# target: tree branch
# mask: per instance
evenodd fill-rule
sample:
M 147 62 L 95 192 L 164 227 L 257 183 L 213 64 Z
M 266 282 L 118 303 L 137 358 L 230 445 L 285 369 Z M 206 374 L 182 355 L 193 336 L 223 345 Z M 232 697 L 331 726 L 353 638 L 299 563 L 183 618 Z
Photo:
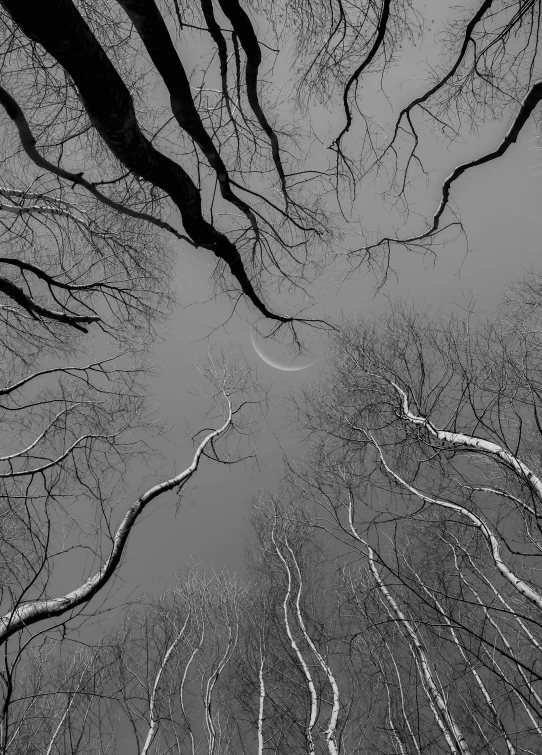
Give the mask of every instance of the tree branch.
M 167 231 L 180 240 L 184 240 L 194 247 L 192 240 L 180 233 L 169 224 L 148 214 L 134 210 L 111 199 L 102 193 L 90 182 L 83 178 L 83 173 L 74 173 L 61 168 L 43 157 L 36 148 L 36 142 L 22 109 L 9 92 L 0 85 L 0 103 L 17 128 L 22 147 L 26 154 L 36 165 L 61 178 L 73 184 L 82 186 L 100 202 L 121 214 L 150 223 Z
M 470 169 L 492 161 L 502 156 L 512 144 L 516 142 L 523 127 L 542 98 L 542 81 L 538 81 L 532 87 L 522 102 L 515 119 L 497 149 L 479 158 L 457 166 L 444 182 L 442 188 L 442 196 L 438 207 L 433 217 L 432 225 L 423 233 L 403 239 L 386 237 L 379 240 L 373 244 L 350 253 L 354 254 L 360 251 L 369 251 L 383 244 L 395 243 L 407 245 L 416 243 L 432 237 L 439 230 L 441 218 L 449 202 L 452 184 L 464 173 Z
M 384 0 L 383 2 L 381 14 L 377 29 L 377 33 L 372 47 L 362 62 L 350 77 L 345 87 L 343 94 L 343 102 L 346 118 L 346 124 L 331 145 L 335 146 L 339 149 L 342 138 L 350 129 L 352 122 L 352 116 L 348 100 L 351 87 L 357 82 L 361 74 L 370 64 L 376 55 L 384 39 L 387 28 L 391 5 L 391 0 Z
M 498 459 L 511 469 L 521 478 L 531 485 L 540 501 L 542 502 L 542 480 L 525 464 L 514 455 L 498 444 L 478 437 L 461 433 L 446 431 L 439 429 L 426 417 L 414 414 L 410 409 L 406 392 L 391 380 L 389 382 L 400 396 L 402 413 L 405 420 L 412 424 L 424 427 L 432 436 L 456 446 L 465 447 L 476 452 L 490 455 Z
M 60 616 L 87 602 L 103 588 L 116 572 L 132 529 L 140 515 L 149 503 L 163 493 L 184 486 L 197 470 L 205 447 L 214 439 L 225 433 L 232 423 L 232 410 L 230 404 L 227 419 L 221 427 L 209 433 L 197 448 L 190 466 L 184 471 L 170 479 L 152 487 L 135 501 L 123 518 L 117 529 L 113 539 L 113 545 L 109 556 L 97 573 L 78 588 L 61 597 L 36 601 L 22 605 L 0 618 L 0 645 L 4 644 L 12 635 L 42 620 Z
M 100 321 L 99 316 L 81 315 L 70 315 L 63 312 L 56 312 L 40 305 L 35 302 L 19 287 L 6 278 L 0 276 L 0 291 L 13 300 L 29 313 L 32 318 L 39 321 L 40 317 L 46 318 L 67 324 L 76 329 L 84 333 L 88 333 L 88 329 L 82 326 L 80 323 L 90 323 Z
M 246 56 L 246 70 L 245 74 L 247 97 L 250 105 L 262 129 L 270 141 L 273 159 L 280 180 L 282 191 L 286 204 L 288 204 L 288 197 L 285 173 L 281 161 L 278 137 L 265 116 L 258 97 L 258 73 L 262 58 L 261 52 L 258 40 L 249 17 L 237 0 L 219 0 L 220 7 L 231 23 L 240 41 Z
M 170 34 L 154 0 L 117 0 L 129 17 L 141 38 L 152 61 L 162 78 L 169 92 L 172 112 L 179 125 L 198 145 L 216 174 L 222 196 L 243 212 L 250 222 L 257 238 L 259 234 L 256 218 L 249 205 L 233 193 L 227 169 L 211 138 L 205 128 L 194 104 L 188 78 L 173 44 Z
M 236 246 L 203 217 L 200 191 L 183 168 L 171 159 L 159 152 L 143 134 L 137 120 L 132 98 L 126 86 L 88 25 L 71 0 L 3 0 L 4 5 L 16 23 L 26 35 L 39 44 L 62 66 L 72 79 L 79 92 L 91 122 L 115 157 L 132 172 L 165 192 L 179 209 L 185 229 L 196 247 L 203 247 L 225 262 L 245 295 L 264 316 L 282 323 L 292 323 L 294 318 L 281 316 L 270 311 L 255 290 Z M 8 104 L 8 112 L 14 121 L 16 114 Z

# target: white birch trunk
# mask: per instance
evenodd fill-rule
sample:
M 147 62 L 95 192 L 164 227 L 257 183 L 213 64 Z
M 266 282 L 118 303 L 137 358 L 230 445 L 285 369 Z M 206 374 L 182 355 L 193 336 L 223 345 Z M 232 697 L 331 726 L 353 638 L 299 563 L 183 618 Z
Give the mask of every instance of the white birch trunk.
M 181 629 L 176 637 L 167 650 L 157 672 L 153 686 L 150 700 L 149 711 L 149 729 L 145 741 L 141 750 L 141 755 L 147 755 L 158 729 L 159 723 L 159 719 L 156 714 L 156 698 L 161 677 L 171 656 L 183 635 L 191 616 L 190 610 Z
M 276 519 L 272 526 L 271 537 L 275 550 L 281 561 L 287 574 L 287 578 L 288 582 L 287 589 L 283 602 L 283 612 L 285 628 L 290 644 L 300 663 L 308 686 L 311 700 L 310 716 L 306 732 L 308 751 L 309 755 L 315 755 L 314 743 L 312 733 L 317 719 L 318 711 L 318 705 L 316 689 L 308 666 L 292 634 L 288 614 L 288 604 L 292 589 L 292 582 L 291 571 L 276 541 L 274 532 Z
M 369 544 L 361 537 L 355 528 L 353 521 L 353 498 L 350 494 L 349 517 L 349 526 L 353 535 L 365 548 L 368 554 L 370 568 L 381 593 L 390 610 L 390 614 L 407 632 L 415 658 L 421 673 L 420 675 L 437 723 L 448 745 L 452 755 L 470 755 L 470 751 L 462 733 L 449 710 L 433 678 L 433 674 L 425 651 L 411 623 L 406 617 L 383 581 L 376 565 L 376 554 Z
M 297 620 L 304 637 L 313 652 L 317 658 L 327 678 L 332 690 L 333 697 L 332 710 L 330 715 L 329 724 L 325 733 L 327 746 L 329 755 L 338 755 L 336 739 L 336 730 L 340 706 L 340 698 L 338 685 L 329 665 L 326 662 L 316 647 L 307 631 L 302 615 L 300 607 L 300 598 L 302 590 L 302 580 L 298 562 L 285 536 L 285 544 L 291 556 L 297 572 L 298 582 L 298 589 L 296 595 L 295 601 Z
M 388 474 L 397 482 L 411 493 L 425 502 L 460 513 L 471 521 L 477 529 L 481 531 L 489 547 L 495 566 L 508 582 L 524 597 L 542 611 L 542 597 L 525 582 L 518 577 L 503 560 L 500 554 L 500 546 L 497 538 L 487 523 L 480 517 L 464 507 L 458 504 L 429 496 L 418 490 L 403 479 L 389 467 L 378 444 L 373 437 L 369 436 L 377 449 L 383 466 Z
M 507 638 L 491 615 L 487 607 L 483 602 L 480 596 L 473 586 L 466 580 L 462 573 L 456 559 L 456 565 L 460 578 L 465 585 L 474 596 L 484 612 L 485 617 L 495 630 L 508 651 L 512 659 L 514 658 L 514 653 Z M 542 709 L 542 701 L 540 697 L 529 680 L 527 675 L 520 664 L 515 663 L 516 668 L 522 679 L 526 688 L 538 704 L 540 709 Z M 523 706 L 539 736 L 542 738 L 542 731 L 530 708 L 525 702 L 522 696 L 518 695 L 519 699 L 523 702 Z M 507 678 L 505 673 L 503 679 Z
M 468 666 L 476 682 L 493 717 L 495 723 L 505 741 L 509 755 L 517 755 L 517 752 L 509 738 L 503 723 L 496 709 L 489 693 L 483 681 L 475 668 L 470 661 L 451 621 L 440 603 L 425 585 L 418 575 L 414 572 L 417 579 L 418 583 L 430 598 L 447 625 L 449 629 L 454 643 L 458 649 L 463 659 Z M 480 728 L 482 734 L 485 735 Z
M 259 679 L 259 697 L 258 720 L 257 726 L 258 742 L 258 755 L 263 755 L 263 749 L 264 745 L 263 732 L 264 702 L 265 702 L 266 692 L 263 672 L 264 666 L 264 658 L 262 646 L 260 641 L 260 650 Z
M 410 409 L 406 392 L 392 381 L 388 381 L 400 396 L 403 418 L 411 424 L 424 427 L 428 433 L 439 440 L 444 441 L 456 446 L 466 447 L 475 452 L 481 453 L 497 459 L 510 469 L 521 479 L 529 483 L 537 498 L 542 504 L 542 480 L 523 462 L 513 454 L 498 444 L 478 437 L 465 434 L 446 431 L 439 429 L 426 417 L 415 414 Z
M 228 400 L 228 415 L 222 427 L 209 433 L 196 449 L 192 462 L 187 469 L 170 479 L 150 488 L 134 502 L 116 529 L 110 554 L 97 573 L 86 581 L 83 585 L 61 597 L 30 602 L 19 606 L 0 618 L 0 645 L 17 632 L 30 626 L 39 621 L 60 616 L 87 602 L 103 588 L 116 572 L 132 529 L 140 515 L 149 503 L 163 493 L 182 486 L 193 476 L 197 469 L 205 448 L 228 429 L 232 422 L 232 407 Z

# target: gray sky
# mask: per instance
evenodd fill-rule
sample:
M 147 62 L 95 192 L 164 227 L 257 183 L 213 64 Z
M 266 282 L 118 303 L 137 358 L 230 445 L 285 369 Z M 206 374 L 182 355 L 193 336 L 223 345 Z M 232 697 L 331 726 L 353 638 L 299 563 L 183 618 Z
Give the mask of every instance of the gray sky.
M 398 251 L 394 265 L 398 280 L 392 276 L 380 295 L 374 296 L 372 275 L 364 278 L 363 272 L 324 298 L 315 309 L 315 317 L 323 311 L 335 317 L 342 313 L 356 315 L 386 307 L 386 297 L 406 296 L 448 309 L 462 304 L 467 296 L 475 294 L 479 308 L 490 311 L 510 281 L 530 268 L 540 271 L 540 181 L 534 128 L 529 126 L 513 149 L 500 161 L 473 171 L 458 182 L 453 196 L 467 231 L 470 248 L 467 255 L 464 239 L 441 250 L 435 262 Z M 129 547 L 123 573 L 134 586 L 168 580 L 181 561 L 200 560 L 219 569 L 239 570 L 242 564 L 244 539 L 247 533 L 246 521 L 250 498 L 263 487 L 273 487 L 280 477 L 281 457 L 278 443 L 264 426 L 259 438 L 261 472 L 243 465 L 225 468 L 207 461 L 187 493 L 195 503 L 187 502 L 176 518 L 169 502 L 161 501 L 143 521 Z M 181 437 L 187 417 L 193 418 L 201 409 L 185 385 L 195 377 L 190 364 L 206 352 L 208 331 L 229 314 L 228 302 L 197 304 L 209 294 L 206 262 L 191 251 L 181 256 L 177 266 L 180 298 L 196 304 L 178 308 L 165 339 L 156 349 L 156 360 L 163 365 L 161 377 L 154 381 L 159 416 L 175 422 Z M 240 351 L 265 381 L 272 381 L 277 394 L 298 386 L 305 380 L 317 378 L 322 361 L 300 373 L 281 373 L 262 363 L 251 346 L 247 319 L 236 318 L 210 338 L 211 344 L 227 344 Z M 292 455 L 301 450 L 287 430 L 280 430 L 282 410 L 278 404 L 269 420 L 279 435 L 281 445 Z M 192 445 L 181 438 L 177 446 L 179 466 L 190 462 Z M 435 169 L 436 182 L 455 165 L 449 161 Z M 280 356 L 280 347 L 268 345 L 269 352 Z
M 186 388 L 197 379 L 191 364 L 206 354 L 208 346 L 221 346 L 242 354 L 277 398 L 257 437 L 260 470 L 250 465 L 221 466 L 205 460 L 176 515 L 173 496 L 155 502 L 132 535 L 121 572 L 124 583 L 116 582 L 117 600 L 135 591 L 156 592 L 166 587 L 182 564 L 198 560 L 217 569 L 241 570 L 244 542 L 249 530 L 247 518 L 251 496 L 280 482 L 281 454 L 279 444 L 291 459 L 302 451 L 294 433 L 284 427 L 283 395 L 307 379 L 316 379 L 323 360 L 299 374 L 279 372 L 262 363 L 250 344 L 249 324 L 256 321 L 243 303 L 231 320 L 231 303 L 223 297 L 212 301 L 209 279 L 215 261 L 207 254 L 186 246 L 178 252 L 176 268 L 179 303 L 153 354 L 160 371 L 150 384 L 159 417 L 171 425 L 170 436 L 179 442 L 168 445 L 162 469 L 165 477 L 189 465 L 193 447 L 186 428 L 196 428 L 205 406 Z M 540 270 L 540 161 L 537 132 L 531 121 L 504 158 L 468 172 L 455 183 L 451 201 L 461 216 L 468 239 L 460 238 L 440 248 L 435 259 L 419 257 L 396 248 L 393 260 L 394 272 L 378 296 L 374 294 L 376 279 L 363 268 L 337 290 L 333 267 L 319 285 L 324 297 L 307 314 L 313 317 L 339 317 L 341 313 L 358 316 L 386 307 L 386 297 L 411 297 L 417 302 L 451 309 L 462 305 L 466 298 L 474 294 L 481 309 L 489 312 L 510 281 L 530 269 Z M 427 188 L 421 180 L 413 194 L 420 217 L 410 219 L 409 230 L 422 230 L 437 207 L 442 181 L 458 163 L 496 147 L 507 129 L 505 123 L 491 124 L 463 143 L 428 151 L 429 174 Z M 386 78 L 386 93 L 391 99 L 391 108 L 371 81 L 365 86 L 363 95 L 369 104 L 373 85 L 373 115 L 383 120 L 424 88 L 425 56 L 437 54 L 439 47 L 428 44 L 427 48 L 408 52 L 402 64 Z M 373 184 L 369 184 L 361 194 L 356 207 L 366 230 L 392 232 L 399 216 L 381 202 Z M 317 121 L 323 133 L 335 133 L 344 116 L 338 106 Z M 80 584 L 78 570 L 64 570 L 58 589 L 68 589 Z M 317 358 L 323 356 L 322 334 L 305 331 L 308 344 Z M 287 79 L 287 53 L 274 70 L 275 84 Z M 265 348 L 275 356 L 291 358 L 292 353 L 271 342 Z M 131 489 L 139 490 L 136 479 Z

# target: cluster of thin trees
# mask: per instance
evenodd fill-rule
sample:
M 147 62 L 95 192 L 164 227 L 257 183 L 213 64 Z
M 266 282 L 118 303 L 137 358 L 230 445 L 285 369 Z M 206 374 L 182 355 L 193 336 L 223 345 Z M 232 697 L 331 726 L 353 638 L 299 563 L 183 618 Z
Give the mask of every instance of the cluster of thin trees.
M 397 253 L 434 253 L 464 229 L 451 201 L 465 174 L 511 151 L 542 100 L 539 0 L 488 0 L 451 9 L 436 38 L 441 54 L 411 101 L 396 103 L 386 127 L 370 111 L 365 84 L 383 84 L 405 49 L 430 48 L 433 21 L 412 1 L 216 0 L 0 0 L 0 71 L 0 361 L 0 750 L 4 755 L 124 751 L 150 753 L 421 753 L 538 753 L 542 746 L 540 524 L 542 496 L 541 443 L 541 281 L 534 273 L 515 285 L 487 323 L 473 311 L 452 317 L 407 305 L 391 305 L 376 319 L 332 324 L 310 315 L 320 272 L 343 278 L 371 269 L 383 284 Z M 268 397 L 243 363 L 211 355 L 198 369 L 210 415 L 194 438 L 194 455 L 174 477 L 158 473 L 157 421 L 147 409 L 148 355 L 176 300 L 171 284 L 178 249 L 216 263 L 211 283 L 234 315 L 257 316 L 259 332 L 301 346 L 308 328 L 330 334 L 329 371 L 294 401 L 307 446 L 305 462 L 288 463 L 283 486 L 253 504 L 254 540 L 247 555 L 247 581 L 195 567 L 181 574 L 174 589 L 131 603 L 118 626 L 98 639 L 87 627 L 119 574 L 134 525 L 170 491 L 180 495 L 203 461 L 235 463 L 247 457 L 252 423 Z M 502 134 L 467 163 L 450 166 L 426 223 L 408 209 L 420 199 L 434 154 L 445 164 L 448 149 L 497 120 Z M 356 199 L 367 186 L 380 187 L 391 217 L 389 229 L 370 234 Z M 85 573 L 66 593 L 57 587 L 74 564 Z M 129 482 L 144 462 L 154 480 L 141 490 Z M 341 123 L 332 135 L 320 132 L 325 110 Z
M 179 575 L 176 585 L 160 597 L 149 596 L 131 603 L 119 628 L 90 643 L 76 636 L 61 638 L 52 631 L 20 632 L 19 650 L 6 653 L 8 695 L 2 720 L 5 752 L 24 753 L 135 751 L 142 753 L 184 752 L 233 753 L 448 753 L 452 755 L 538 753 L 542 742 L 542 582 L 540 576 L 542 478 L 540 404 L 542 385 L 542 346 L 539 307 L 541 280 L 533 276 L 515 286 L 489 322 L 435 314 L 404 305 L 393 307 L 371 322 L 345 323 L 333 341 L 329 370 L 295 402 L 299 425 L 307 434 L 306 461 L 289 465 L 280 493 L 265 494 L 252 503 L 253 539 L 247 551 L 247 581 L 195 566 Z

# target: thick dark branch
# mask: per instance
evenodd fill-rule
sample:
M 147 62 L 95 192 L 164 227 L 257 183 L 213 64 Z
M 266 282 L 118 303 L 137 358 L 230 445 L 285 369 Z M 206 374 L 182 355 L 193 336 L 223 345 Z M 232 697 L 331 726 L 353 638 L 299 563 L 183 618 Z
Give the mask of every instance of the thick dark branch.
M 222 30 L 215 18 L 212 0 L 200 0 L 203 14 L 210 34 L 217 48 L 220 66 L 220 72 L 222 92 L 231 125 L 235 132 L 239 145 L 239 135 L 236 120 L 232 108 L 232 104 L 229 92 L 228 83 L 228 50 L 226 40 Z M 239 97 L 237 107 L 242 115 L 240 98 Z
M 246 72 L 245 76 L 248 101 L 262 129 L 270 141 L 273 159 L 281 184 L 283 194 L 286 201 L 288 201 L 286 179 L 280 155 L 278 137 L 268 121 L 259 102 L 258 91 L 258 73 L 262 58 L 259 42 L 255 33 L 250 19 L 237 0 L 219 0 L 220 6 L 232 25 L 240 41 L 246 56 Z
M 179 239 L 194 245 L 191 239 L 181 234 L 169 224 L 148 214 L 131 209 L 111 199 L 99 191 L 94 184 L 87 181 L 83 178 L 83 173 L 73 173 L 61 168 L 44 158 L 36 148 L 36 142 L 22 109 L 11 95 L 0 85 L 0 103 L 17 128 L 22 148 L 30 159 L 39 167 L 75 185 L 80 185 L 99 201 L 119 213 L 130 217 L 148 222 L 167 231 Z
M 68 73 L 78 90 L 93 125 L 116 158 L 132 172 L 165 192 L 179 209 L 185 229 L 195 245 L 204 247 L 226 263 L 246 296 L 265 317 L 281 322 L 293 322 L 292 318 L 278 315 L 269 310 L 257 294 L 248 276 L 238 250 L 232 242 L 203 218 L 200 193 L 192 180 L 182 167 L 155 149 L 142 132 L 136 117 L 132 99 L 126 86 L 99 43 L 71 0 L 1 0 L 4 6 L 24 33 L 44 47 Z M 15 113 L 8 111 L 14 120 Z
M 478 10 L 472 17 L 466 27 L 462 45 L 459 53 L 453 65 L 445 76 L 441 79 L 432 87 L 419 97 L 414 99 L 400 112 L 396 123 L 393 137 L 390 144 L 393 144 L 397 136 L 403 117 L 406 117 L 415 107 L 424 103 L 446 85 L 451 78 L 455 75 L 466 55 L 469 44 L 472 40 L 472 34 L 476 26 L 481 20 L 493 4 L 494 0 L 484 0 Z M 389 145 L 386 150 L 391 148 Z
M 228 55 L 227 44 L 221 28 L 215 19 L 212 0 L 200 0 L 203 13 L 209 32 L 217 48 L 220 65 L 220 71 L 222 86 L 222 91 L 229 110 L 229 94 L 227 84 L 228 62 Z
M 343 102 L 347 123 L 333 143 L 338 147 L 342 138 L 350 129 L 352 122 L 352 115 L 348 100 L 351 87 L 357 82 L 361 74 L 372 62 L 384 40 L 385 34 L 390 13 L 391 0 L 384 0 L 381 14 L 377 29 L 377 33 L 373 45 L 371 49 L 363 61 L 354 72 L 349 79 L 344 90 L 343 97 Z
M 181 128 L 191 137 L 200 148 L 211 166 L 215 170 L 222 196 L 241 210 L 250 221 L 254 231 L 258 235 L 256 218 L 248 205 L 233 193 L 225 164 L 205 128 L 193 101 L 189 81 L 175 48 L 163 18 L 153 0 L 118 0 L 134 25 L 153 63 L 160 74 L 169 92 L 172 112 Z M 226 44 L 215 21 L 220 36 Z
M 542 80 L 535 83 L 521 104 L 519 111 L 510 128 L 498 148 L 480 158 L 458 166 L 446 180 L 443 185 L 441 202 L 435 214 L 432 229 L 428 232 L 434 232 L 438 227 L 439 221 L 449 200 L 451 185 L 457 179 L 467 170 L 494 160 L 502 156 L 512 144 L 516 142 L 523 127 L 542 98 Z
M 60 616 L 87 602 L 103 588 L 116 573 L 132 529 L 143 511 L 150 502 L 165 492 L 184 486 L 197 470 L 205 447 L 215 438 L 224 434 L 231 424 L 232 417 L 231 408 L 228 417 L 222 426 L 208 434 L 197 448 L 190 466 L 177 476 L 151 487 L 132 504 L 120 523 L 113 538 L 111 552 L 97 573 L 78 588 L 59 598 L 41 600 L 20 605 L 0 619 L 0 645 L 4 644 L 10 636 L 40 621 Z
M 13 258 L 4 257 L 0 257 L 0 264 L 7 264 L 19 268 L 20 270 L 30 272 L 40 279 L 45 281 L 50 288 L 57 288 L 69 291 L 85 291 L 94 289 L 99 287 L 108 288 L 113 288 L 110 285 L 102 282 L 85 284 L 84 285 L 67 283 L 58 280 L 54 277 L 50 275 L 40 268 L 31 263 Z
M 383 244 L 395 243 L 402 244 L 414 244 L 434 236 L 439 229 L 441 218 L 449 202 L 452 184 L 464 173 L 468 170 L 494 160 L 502 156 L 512 144 L 516 142 L 523 127 L 542 98 L 542 80 L 533 85 L 521 104 L 519 111 L 511 126 L 497 149 L 479 158 L 460 165 L 447 177 L 442 186 L 442 197 L 433 219 L 432 225 L 422 234 L 403 239 L 386 237 L 369 246 L 356 251 L 369 251 Z
M 29 313 L 32 318 L 38 321 L 41 317 L 65 323 L 87 334 L 88 330 L 79 323 L 95 323 L 101 319 L 97 316 L 72 315 L 62 312 L 57 312 L 44 307 L 35 302 L 19 287 L 9 280 L 0 276 L 0 291 L 18 304 Z

